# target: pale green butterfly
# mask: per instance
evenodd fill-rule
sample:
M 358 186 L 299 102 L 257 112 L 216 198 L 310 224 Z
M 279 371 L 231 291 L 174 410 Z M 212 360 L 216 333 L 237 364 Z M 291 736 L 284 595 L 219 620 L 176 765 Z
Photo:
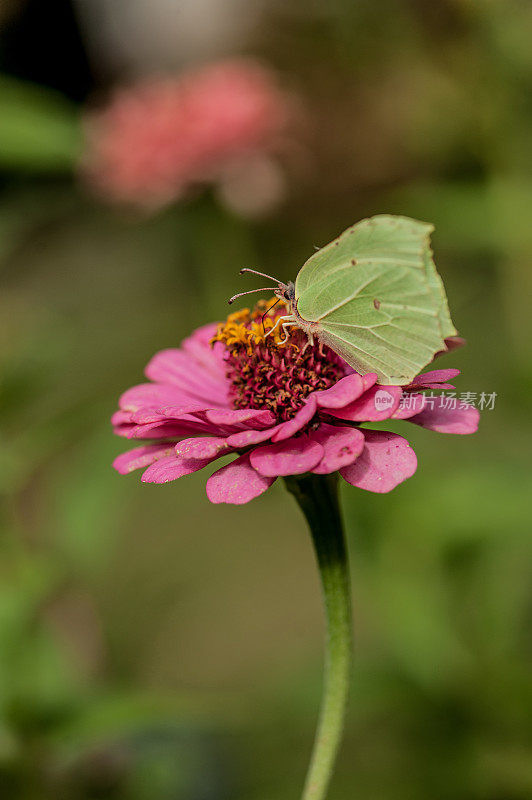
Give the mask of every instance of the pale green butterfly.
M 433 261 L 430 240 L 433 225 L 405 217 L 388 215 L 378 215 L 359 222 L 310 257 L 301 268 L 295 282 L 284 283 L 275 278 L 247 268 L 242 270 L 267 277 L 276 282 L 277 286 L 252 291 L 270 290 L 286 303 L 290 313 L 277 319 L 287 335 L 289 326 L 297 326 L 306 333 L 311 343 L 315 337 L 333 350 L 359 373 L 376 372 L 381 384 L 406 385 L 432 360 L 436 353 L 446 349 L 445 339 L 455 336 L 457 332 L 451 320 L 444 286 Z M 244 292 L 231 298 L 230 303 L 238 297 L 252 292 Z

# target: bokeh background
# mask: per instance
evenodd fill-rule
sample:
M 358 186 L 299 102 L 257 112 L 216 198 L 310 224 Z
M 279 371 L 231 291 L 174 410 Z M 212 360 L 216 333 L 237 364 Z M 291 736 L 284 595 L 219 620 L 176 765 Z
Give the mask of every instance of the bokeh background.
M 310 253 L 360 217 L 379 212 L 408 214 L 436 223 L 435 248 L 457 326 L 469 345 L 439 363 L 461 368 L 458 391 L 498 393 L 494 410 L 485 410 L 476 437 L 451 437 L 408 428 L 420 465 L 416 476 L 389 495 L 378 497 L 345 485 L 342 491 L 352 561 L 356 655 L 346 736 L 330 797 L 375 800 L 526 800 L 532 798 L 531 373 L 530 301 L 532 296 L 532 5 L 526 0 L 339 0 L 281 3 L 276 0 L 4 0 L 0 6 L 0 394 L 2 430 L 0 442 L 0 794 L 11 800 L 287 800 L 299 795 L 312 742 L 321 687 L 323 625 L 318 580 L 305 523 L 280 483 L 246 507 L 210 506 L 202 472 L 166 486 L 142 485 L 137 474 L 120 478 L 109 465 L 126 444 L 111 435 L 109 419 L 121 390 L 142 380 L 142 368 L 156 350 L 175 345 L 196 326 L 226 316 L 226 298 L 243 287 L 237 270 L 248 264 L 290 279 Z M 103 101 L 113 87 L 153 73 L 179 73 L 192 65 L 240 54 L 261 58 L 305 107 L 300 164 L 288 171 L 284 196 L 267 213 L 246 217 L 208 188 L 153 214 L 141 214 L 96 198 L 79 177 L 82 111 Z

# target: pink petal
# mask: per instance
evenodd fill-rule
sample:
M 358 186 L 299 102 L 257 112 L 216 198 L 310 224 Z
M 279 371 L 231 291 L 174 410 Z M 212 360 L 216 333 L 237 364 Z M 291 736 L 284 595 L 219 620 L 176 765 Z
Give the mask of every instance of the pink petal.
M 438 432 L 456 434 L 470 434 L 477 431 L 480 415 L 478 409 L 468 404 L 462 403 L 457 403 L 456 408 L 447 408 L 440 402 L 440 398 L 436 398 L 435 408 L 427 407 L 419 414 L 410 418 L 410 421 L 423 427 Z
M 113 461 L 113 466 L 119 473 L 124 475 L 129 473 L 134 470 L 148 466 L 160 458 L 169 456 L 173 454 L 174 444 L 159 445 L 161 444 L 154 444 L 135 448 L 120 455 Z
M 319 407 L 328 408 L 338 408 L 344 406 L 353 401 L 363 393 L 364 389 L 364 382 L 361 376 L 357 373 L 353 373 L 341 379 L 335 384 L 328 389 L 314 393 L 315 398 Z M 375 381 L 378 376 L 375 375 Z
M 312 393 L 307 399 L 304 404 L 297 412 L 293 418 L 279 425 L 276 432 L 272 436 L 272 441 L 277 442 L 285 440 L 291 437 L 305 426 L 312 418 L 316 412 L 317 408 L 315 393 Z
M 448 383 L 434 383 L 430 384 L 427 384 L 420 387 L 416 386 L 412 387 L 413 386 L 404 387 L 410 389 L 414 388 L 418 389 L 423 390 L 427 389 L 435 391 L 450 391 L 456 389 L 455 385 Z
M 218 329 L 218 323 L 213 323 L 196 330 L 193 334 L 182 341 L 181 347 L 185 352 L 193 357 L 214 376 L 218 377 L 225 383 L 226 379 L 227 365 L 225 359 L 225 346 L 220 342 L 211 343 L 212 340 Z
M 433 360 L 445 354 L 465 345 L 467 341 L 462 337 L 457 335 L 455 336 L 448 337 L 444 340 L 445 342 L 445 348 L 437 352 L 434 356 Z
M 174 405 L 157 408 L 152 408 L 147 406 L 132 414 L 131 421 L 137 424 L 144 424 L 156 422 L 166 422 L 170 419 L 179 420 L 185 416 L 199 412 L 205 411 L 205 404 L 188 400 L 188 404 Z
M 446 353 L 452 351 L 466 345 L 466 339 L 458 335 L 454 335 L 445 339 Z
M 320 462 L 311 471 L 318 474 L 328 474 L 352 463 L 360 454 L 364 447 L 364 435 L 360 429 L 349 427 L 340 427 L 322 424 L 319 429 L 309 435 L 311 439 L 318 442 L 323 448 L 324 454 Z
M 250 464 L 249 454 L 245 454 L 217 471 L 208 479 L 206 487 L 208 499 L 213 503 L 221 503 L 244 504 L 265 492 L 272 484 L 276 478 L 266 477 L 257 473 Z
M 331 410 L 331 414 L 336 418 L 354 421 L 380 421 L 389 418 L 398 409 L 402 394 L 402 388 L 397 386 L 386 386 L 374 385 L 358 399 L 344 408 Z
M 273 477 L 304 473 L 310 471 L 320 462 L 324 454 L 324 450 L 321 444 L 312 440 L 306 434 L 296 438 L 256 448 L 251 453 L 250 458 L 251 464 L 262 476 Z
M 240 425 L 245 425 L 250 428 L 260 428 L 269 427 L 274 424 L 275 418 L 271 411 L 267 410 L 243 409 L 239 410 L 227 409 L 214 409 L 207 411 L 205 415 L 208 421 L 214 424 L 231 426 Z
M 132 417 L 132 413 L 128 411 L 117 410 L 119 411 L 114 412 L 111 418 L 111 425 L 119 425 L 131 423 Z
M 175 446 L 175 454 L 186 459 L 211 459 L 229 452 L 231 448 L 227 444 L 226 439 L 219 437 L 200 437 L 196 438 L 191 438 L 183 440 Z
M 406 440 L 398 435 L 389 432 L 364 430 L 365 442 L 364 450 L 354 463 L 340 470 L 340 474 L 348 483 L 366 490 L 381 493 L 389 492 L 399 484 L 413 475 L 416 470 L 417 462 L 416 455 Z
M 227 406 L 227 398 L 229 385 L 223 374 L 215 372 L 204 367 L 199 361 L 178 348 L 174 348 L 161 351 L 153 356 L 145 369 L 145 373 L 148 378 L 163 385 L 173 388 L 177 395 L 186 395 L 189 399 L 194 398 L 205 401 L 205 405 Z M 173 401 L 177 404 L 180 399 Z M 166 403 L 158 403 L 162 405 Z
M 278 426 L 276 426 L 263 430 L 252 430 L 242 431 L 229 435 L 226 440 L 228 445 L 234 449 L 238 449 L 246 447 L 266 441 L 272 437 L 273 433 L 277 431 Z
M 116 435 L 129 438 L 133 438 L 130 435 L 133 426 L 126 424 L 122 425 L 115 425 L 113 428 L 113 433 Z
M 460 374 L 460 370 L 456 369 L 445 369 L 441 370 L 435 370 L 419 374 L 411 383 L 407 388 L 419 388 L 423 387 L 433 388 L 434 384 L 446 383 L 456 377 Z
M 131 439 L 160 439 L 167 438 L 180 439 L 189 434 L 197 433 L 200 434 L 219 433 L 219 429 L 200 421 L 193 421 L 183 420 L 181 421 L 159 423 L 157 422 L 133 426 L 123 426 L 123 430 L 114 429 L 116 432 Z
M 193 333 L 182 341 L 181 345 L 184 349 L 188 349 L 193 345 L 201 345 L 206 352 L 212 352 L 211 341 L 217 332 L 219 323 L 215 322 L 213 323 L 209 323 L 194 330 Z
M 204 460 L 194 459 L 189 460 L 173 455 L 172 456 L 164 457 L 152 464 L 143 474 L 141 479 L 143 482 L 160 484 L 169 482 L 177 479 L 185 475 L 190 474 L 201 469 L 210 463 L 211 459 Z
M 399 406 L 395 412 L 393 413 L 391 418 L 396 419 L 408 419 L 415 415 L 419 414 L 425 407 L 427 400 L 424 394 L 410 393 L 404 393 Z
M 377 381 L 378 377 L 376 373 L 367 373 L 362 376 L 364 387 L 364 391 L 365 391 L 374 385 Z
M 180 404 L 184 401 L 190 403 L 192 399 L 190 395 L 184 396 L 183 392 L 176 387 L 166 384 L 146 383 L 132 387 L 122 394 L 119 400 L 119 408 L 124 411 L 136 412 L 146 407 L 152 408 L 158 408 L 163 406 Z

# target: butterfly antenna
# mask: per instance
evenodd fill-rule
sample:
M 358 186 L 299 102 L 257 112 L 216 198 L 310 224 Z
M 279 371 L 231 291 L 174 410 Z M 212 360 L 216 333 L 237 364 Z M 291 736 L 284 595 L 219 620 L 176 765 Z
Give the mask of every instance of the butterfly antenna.
M 261 318 L 261 322 L 263 329 L 263 333 L 265 337 L 266 333 L 264 325 L 264 319 L 267 314 L 280 302 L 281 298 L 278 298 L 264 313 Z
M 257 271 L 253 269 L 247 268 L 243 268 L 240 270 L 240 274 L 249 273 L 257 275 L 263 277 L 265 277 L 276 282 L 277 284 L 284 285 L 284 282 L 276 278 L 262 272 Z
M 235 295 L 228 300 L 228 303 L 231 304 L 238 298 L 247 295 L 260 291 L 274 291 L 279 287 L 265 287 L 247 291 L 239 293 Z

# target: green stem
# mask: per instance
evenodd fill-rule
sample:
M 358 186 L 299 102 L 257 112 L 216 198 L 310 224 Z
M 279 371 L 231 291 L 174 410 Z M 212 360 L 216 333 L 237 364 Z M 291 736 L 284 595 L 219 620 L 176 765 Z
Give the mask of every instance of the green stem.
M 288 490 L 294 495 L 308 522 L 312 536 L 320 573 L 324 598 L 327 628 L 324 688 L 319 721 L 302 800 L 324 800 L 332 773 L 343 730 L 352 655 L 350 585 L 347 550 L 338 499 L 337 475 L 308 475 L 302 476 L 292 476 L 285 479 Z

